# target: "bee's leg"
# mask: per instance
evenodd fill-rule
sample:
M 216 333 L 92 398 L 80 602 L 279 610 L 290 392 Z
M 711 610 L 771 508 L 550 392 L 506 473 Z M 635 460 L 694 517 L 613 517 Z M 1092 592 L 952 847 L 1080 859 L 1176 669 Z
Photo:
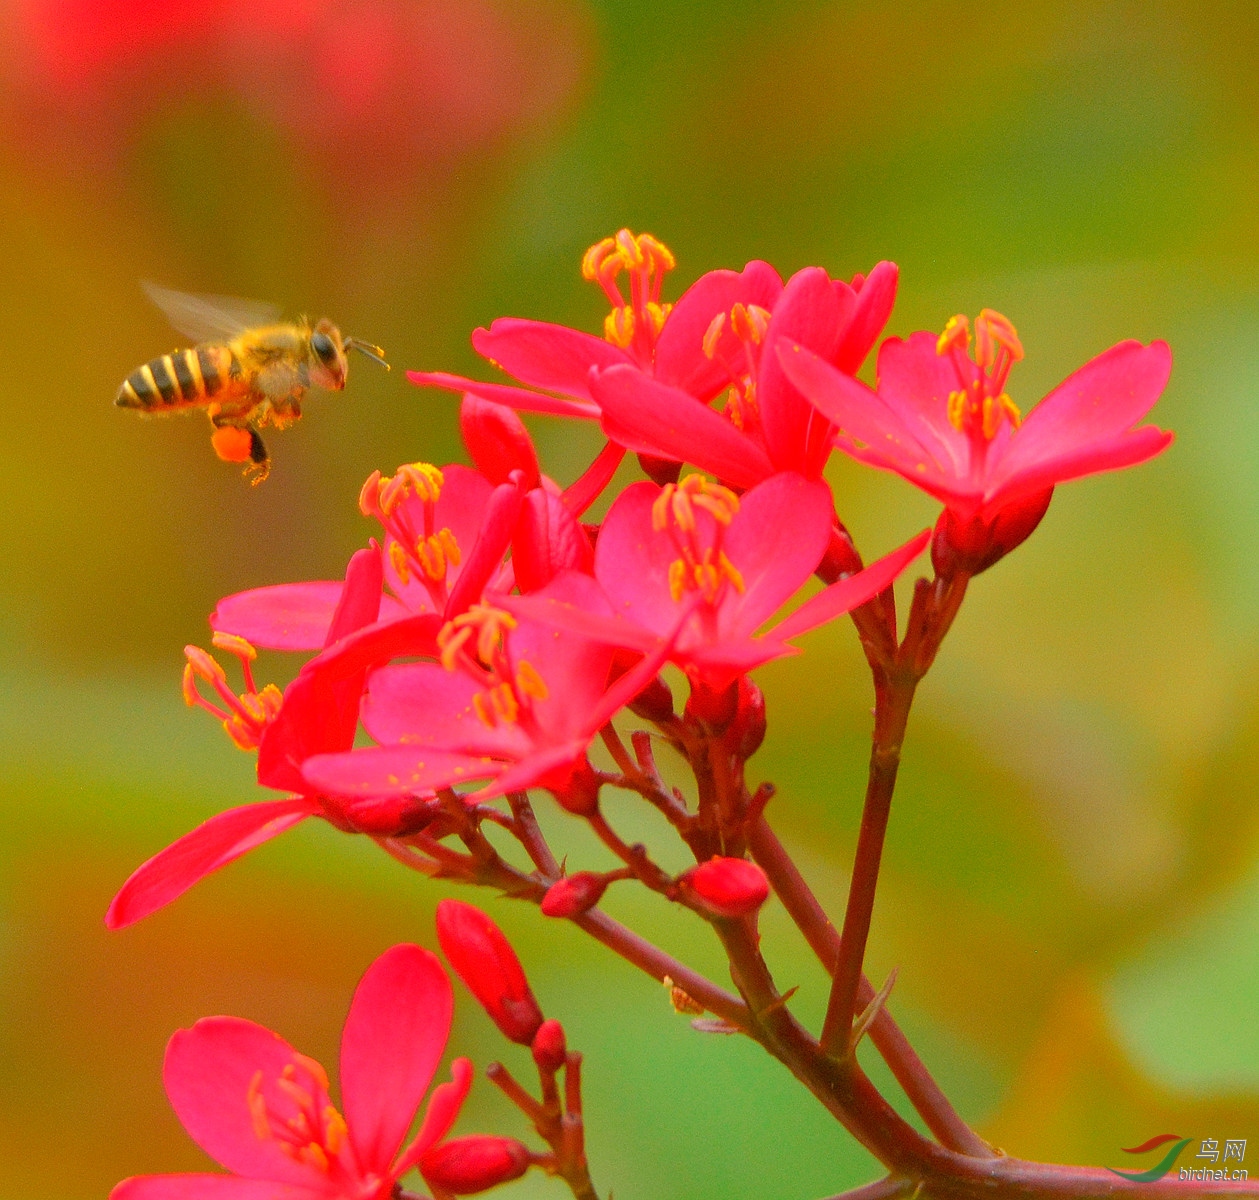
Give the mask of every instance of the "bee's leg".
M 270 459 L 260 434 L 251 424 L 242 424 L 239 417 L 229 418 L 215 415 L 211 419 L 214 426 L 212 445 L 218 457 L 227 462 L 247 462 L 246 475 L 258 472 L 250 483 L 259 484 L 266 478 L 270 468 Z

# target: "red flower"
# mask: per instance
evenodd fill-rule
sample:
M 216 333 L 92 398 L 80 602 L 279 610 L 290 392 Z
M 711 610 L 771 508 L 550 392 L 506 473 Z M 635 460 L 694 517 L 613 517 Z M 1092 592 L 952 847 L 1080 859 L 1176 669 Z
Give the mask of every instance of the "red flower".
M 343 1030 L 340 1061 L 342 1112 L 333 1106 L 324 1069 L 265 1028 L 240 1018 L 211 1017 L 173 1035 L 167 1049 L 163 1076 L 171 1104 L 194 1141 L 232 1174 L 181 1174 L 132 1177 L 115 1186 L 110 1200 L 389 1200 L 400 1178 L 449 1132 L 471 1084 L 471 1066 L 465 1058 L 452 1063 L 453 1081 L 434 1090 L 417 1137 L 403 1150 L 403 1142 L 442 1056 L 454 1010 L 450 982 L 435 955 L 416 946 L 399 944 L 376 960 L 359 983 Z
M 544 1017 L 533 995 L 521 963 L 501 929 L 480 909 L 460 901 L 447 899 L 439 902 L 436 911 L 436 926 L 439 943 L 450 964 L 505 1037 L 522 1045 L 530 1045 L 544 1022 Z
M 823 483 L 783 471 L 740 496 L 695 474 L 662 489 L 649 482 L 633 483 L 614 503 L 602 525 L 595 552 L 595 576 L 603 591 L 581 587 L 569 601 L 557 595 L 501 598 L 498 603 L 520 614 L 615 645 L 646 652 L 658 647 L 662 638 L 674 637 L 670 658 L 695 678 L 721 689 L 742 673 L 793 650 L 784 641 L 859 605 L 887 587 L 927 542 L 925 532 L 883 560 L 819 593 L 788 620 L 759 638 L 752 636 L 811 576 L 829 542 L 832 514 L 830 491 Z
M 624 229 L 591 247 L 583 259 L 583 276 L 600 285 L 612 306 L 602 339 L 572 328 L 538 321 L 504 317 L 473 333 L 472 343 L 480 354 L 528 386 L 524 388 L 481 382 L 441 372 L 407 372 L 413 383 L 467 393 L 521 410 L 598 420 L 601 414 L 590 388 L 590 372 L 616 367 L 633 368 L 707 402 L 727 385 L 727 373 L 720 358 L 706 352 L 707 336 L 714 319 L 737 305 L 770 308 L 783 287 L 777 273 L 765 262 L 750 262 L 742 272 L 719 270 L 703 275 L 673 306 L 661 301 L 663 276 L 675 266 L 674 255 L 656 238 Z M 739 341 L 728 331 L 719 338 L 721 355 L 737 353 Z M 625 273 L 630 296 L 623 295 L 618 280 Z
M 316 672 L 304 671 L 286 690 L 278 707 L 255 694 L 251 676 L 246 673 L 248 692 L 237 700 L 240 711 L 216 711 L 238 745 L 259 747 L 258 780 L 264 786 L 297 793 L 287 799 L 250 804 L 218 814 L 167 847 L 136 869 L 114 898 L 105 917 L 108 928 L 126 927 L 166 905 L 204 877 L 311 816 L 322 816 L 343 829 L 389 834 L 423 822 L 427 816 L 423 802 L 349 804 L 315 793 L 300 774 L 300 764 L 313 753 L 347 749 L 353 744 L 366 667 L 353 657 L 367 634 L 376 641 L 386 635 L 396 653 L 414 652 L 425 647 L 403 641 L 399 634 L 413 633 L 416 622 L 439 623 L 433 616 L 377 624 L 383 574 L 378 549 L 356 552 L 348 566 L 345 584 L 330 585 L 338 589 L 337 606 L 324 628 L 324 636 L 337 651 L 330 659 L 331 668 Z M 207 654 L 190 657 L 190 671 L 219 683 Z M 265 718 L 253 724 L 244 721 L 253 714 Z M 432 647 L 434 627 L 426 639 Z M 186 696 L 192 682 L 185 677 Z
M 433 1147 L 422 1157 L 420 1164 L 421 1173 L 437 1197 L 472 1195 L 518 1178 L 526 1172 L 533 1159 L 528 1148 L 517 1140 L 487 1135 L 473 1135 L 449 1141 Z
M 494 781 L 477 795 L 482 799 L 533 786 L 547 787 L 570 812 L 590 812 L 597 802 L 598 781 L 585 752 L 600 728 L 654 677 L 670 648 L 664 641 L 609 689 L 607 681 L 613 658 L 611 647 L 575 633 L 562 637 L 551 627 L 487 606 L 477 606 L 446 624 L 438 638 L 441 662 L 386 666 L 373 672 L 361 713 L 364 726 L 381 746 L 314 756 L 303 762 L 303 772 L 312 791 L 355 799 L 404 796 L 477 780 Z M 607 608 L 593 579 L 570 571 L 539 593 L 578 606 Z
M 1137 425 L 1162 393 L 1172 364 L 1166 343 L 1121 342 L 1089 362 L 1050 393 L 1024 419 L 1004 389 L 1011 365 L 1024 355 L 1011 322 L 987 309 L 975 321 L 974 358 L 967 355 L 971 335 L 966 317 L 954 317 L 940 337 L 920 331 L 907 340 L 889 339 L 880 348 L 876 391 L 843 373 L 803 346 L 784 341 L 778 351 L 785 373 L 838 430 L 834 443 L 858 461 L 895 472 L 945 503 L 954 526 L 953 539 L 968 559 L 976 562 L 992 550 L 989 536 L 1004 516 L 1008 528 L 997 549 L 1008 549 L 1035 526 L 1056 483 L 1140 463 L 1162 452 L 1173 435 L 1152 425 Z
M 895 296 L 898 268 L 887 262 L 878 264 L 868 277 L 856 276 L 851 284 L 831 279 L 820 267 L 801 270 L 767 303 L 741 299 L 716 312 L 701 344 L 713 372 L 701 378 L 718 382 L 704 390 L 623 364 L 601 365 L 591 376 L 590 392 L 602 411 L 605 433 L 631 450 L 692 463 L 738 488 L 747 488 L 777 471 L 793 471 L 812 479 L 819 478 L 830 451 L 833 431 L 814 411 L 785 375 L 774 348 L 781 341 L 805 344 L 838 372 L 850 374 L 858 369 L 887 321 Z M 719 413 L 707 404 L 721 389 L 729 389 L 725 410 Z

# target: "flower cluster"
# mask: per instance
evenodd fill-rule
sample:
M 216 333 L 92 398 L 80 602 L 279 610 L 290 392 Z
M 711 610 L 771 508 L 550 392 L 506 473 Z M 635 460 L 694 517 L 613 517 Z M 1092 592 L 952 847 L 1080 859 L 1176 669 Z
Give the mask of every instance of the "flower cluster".
M 1033 533 L 1060 482 L 1152 458 L 1172 436 L 1142 421 L 1171 370 L 1167 345 L 1124 342 L 1098 355 L 1024 415 L 1007 388 L 1024 349 L 1010 320 L 991 310 L 880 345 L 873 388 L 857 377 L 890 317 L 899 275 L 886 261 L 845 282 L 809 267 L 785 281 L 765 262 L 704 274 L 673 303 L 664 298 L 674 256 L 657 238 L 623 230 L 589 249 L 581 268 L 611 305 L 601 336 L 543 322 L 505 318 L 472 335 L 475 348 L 516 383 L 411 372 L 414 383 L 461 392 L 460 424 L 471 465 L 413 462 L 366 480 L 358 504 L 376 535 L 350 559 L 343 580 L 273 585 L 223 598 L 210 618 L 213 646 L 239 659 L 243 692 L 206 650 L 186 648 L 185 700 L 212 712 L 238 747 L 257 753 L 258 783 L 283 795 L 215 816 L 140 866 L 113 900 L 106 922 L 120 928 L 152 913 L 209 873 L 310 816 L 376 839 L 393 857 L 429 875 L 494 887 L 577 924 L 668 985 L 673 1004 L 707 1030 L 749 1033 L 788 1061 L 785 1002 L 758 973 L 756 917 L 774 885 L 832 973 L 834 988 L 815 1068 L 842 1061 L 868 1028 L 876 1036 L 890 982 L 876 996 L 860 974 L 886 813 L 864 824 L 841 946 L 813 900 L 789 899 L 803 885 L 763 822 L 772 787 L 747 788 L 744 768 L 766 734 L 765 701 L 751 675 L 767 662 L 796 652 L 795 638 L 851 613 L 876 678 L 875 744 L 867 806 L 889 803 L 908 706 L 973 578 Z M 567 1114 L 580 1113 L 575 1062 L 556 1023 L 546 1021 L 505 938 L 478 909 L 444 900 L 437 931 L 446 956 L 508 1039 L 533 1048 L 544 1100 L 532 1101 L 501 1067 L 490 1073 L 553 1146 L 547 1159 L 503 1139 L 442 1140 L 467 1085 L 467 1068 L 456 1063 L 454 1092 L 438 1091 L 416 1141 L 399 1149 L 444 1042 L 450 1004 L 439 966 L 416 947 L 396 947 L 367 973 L 350 1015 L 342 1057 L 345 1117 L 331 1107 L 323 1072 L 263 1030 L 217 1018 L 176 1036 L 166 1060 L 171 1101 L 201 1145 L 240 1176 L 328 1194 L 381 1197 L 417 1162 L 437 1195 L 460 1194 L 518 1175 L 536 1161 L 588 1196 L 584 1160 L 561 1118 L 555 1072 L 567 1071 Z M 937 523 L 865 566 L 837 512 L 824 472 L 832 450 L 902 477 L 943 504 Z M 611 883 L 635 880 L 715 926 L 743 996 L 733 997 L 622 929 L 599 908 Z M 676 875 L 618 836 L 600 809 L 603 788 L 634 790 L 663 814 L 694 856 L 695 866 Z M 518 410 L 597 422 L 608 440 L 588 468 L 566 488 L 546 475 Z M 529 790 L 548 792 L 562 811 L 586 822 L 619 865 L 569 873 L 553 856 L 531 808 Z M 930 543 L 934 580 L 918 580 L 903 641 L 899 638 L 892 583 Z M 253 678 L 257 649 L 311 654 L 284 693 Z M 660 778 L 652 742 L 669 745 L 695 774 L 694 804 Z M 905 1089 L 949 1148 L 975 1152 L 932 1096 Z M 487 825 L 514 837 L 531 862 L 513 865 L 484 834 Z M 647 477 L 612 490 L 628 450 Z M 177 1194 L 143 1179 L 121 1185 L 126 1197 Z M 617 726 L 637 719 L 630 750 Z M 384 1018 L 385 998 L 411 1015 Z M 688 688 L 679 709 L 668 677 Z M 603 496 L 603 519 L 586 519 Z

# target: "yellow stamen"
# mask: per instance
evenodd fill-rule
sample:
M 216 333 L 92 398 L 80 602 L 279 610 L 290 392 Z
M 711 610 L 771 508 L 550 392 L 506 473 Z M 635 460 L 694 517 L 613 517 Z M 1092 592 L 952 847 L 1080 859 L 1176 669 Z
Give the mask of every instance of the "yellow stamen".
M 257 651 L 245 638 L 226 632 L 216 631 L 211 638 L 212 645 L 219 649 L 232 653 L 244 660 L 252 661 L 257 658 Z
M 220 683 L 226 684 L 226 675 L 223 669 L 215 659 L 206 652 L 198 647 L 189 645 L 184 650 L 188 666 L 196 676 L 211 684 Z
M 434 582 L 444 580 L 446 573 L 446 565 L 445 556 L 440 544 L 436 538 L 429 537 L 418 541 L 416 547 L 416 556 L 426 576 Z
M 635 317 L 631 307 L 627 305 L 611 310 L 605 319 L 604 326 L 605 340 L 623 349 L 628 348 L 633 340 L 635 329 Z
M 407 554 L 401 543 L 392 540 L 389 544 L 389 560 L 399 578 L 400 582 L 404 585 L 409 582 L 411 574 Z
M 520 710 L 520 705 L 510 684 L 503 682 L 490 689 L 487 694 L 496 716 L 510 723 L 516 723 Z
M 485 694 L 481 693 L 475 693 L 472 699 L 472 704 L 477 716 L 485 727 L 492 729 L 496 727 L 497 721 L 493 710 L 487 702 Z
M 726 323 L 726 312 L 719 312 L 711 321 L 705 333 L 702 343 L 703 352 L 708 359 L 713 359 Z
M 948 419 L 955 429 L 964 433 L 967 402 L 967 394 L 962 391 L 954 391 L 949 394 L 947 412 Z
M 738 593 L 743 594 L 746 589 L 745 581 L 739 571 L 722 551 L 719 558 L 720 571 Z
M 310 1164 L 322 1173 L 329 1173 L 329 1160 L 323 1148 L 317 1143 L 312 1141 L 298 1151 L 297 1158 Z
M 673 307 L 671 304 L 661 304 L 653 301 L 647 303 L 646 308 L 647 315 L 651 324 L 653 335 L 658 336 L 663 328 L 666 320 Z
M 325 1137 L 325 1143 L 329 1152 L 336 1156 L 346 1141 L 348 1131 L 346 1123 L 343 1117 L 335 1107 L 329 1105 L 324 1109 Z
M 444 482 L 444 477 L 440 469 L 432 464 L 423 461 L 399 466 L 396 476 L 380 481 L 378 502 L 381 513 L 387 518 L 409 494 L 413 494 L 424 503 L 434 504 L 439 500 Z
M 456 566 L 461 563 L 461 551 L 454 534 L 448 527 L 444 527 L 435 535 L 442 549 L 449 564 Z
M 549 698 L 549 691 L 539 673 L 528 661 L 523 660 L 517 665 L 516 678 L 516 684 L 520 692 L 534 699 L 543 701 Z
M 194 707 L 198 705 L 200 698 L 196 690 L 195 681 L 196 676 L 190 663 L 186 663 L 183 673 L 182 682 L 183 697 L 188 707 Z
M 976 350 L 976 362 L 985 371 L 995 360 L 995 347 L 1005 348 L 1012 361 L 1020 361 L 1025 355 L 1016 330 L 1011 321 L 1002 314 L 994 310 L 985 308 L 980 313 L 975 322 Z
M 437 639 L 442 664 L 447 671 L 455 671 L 457 664 L 457 660 L 466 643 L 472 638 L 474 631 L 471 627 L 456 627 L 452 621 L 444 626 L 439 632 Z
M 607 237 L 590 247 L 583 257 L 581 270 L 584 278 L 589 281 L 595 281 L 599 276 L 604 261 L 612 254 L 616 253 L 617 248 L 615 240 L 611 237 Z
M 688 570 L 685 561 L 679 558 L 670 564 L 668 575 L 671 599 L 676 603 L 681 600 L 686 588 Z
M 771 313 L 761 306 L 736 303 L 731 310 L 731 327 L 736 336 L 743 341 L 758 344 L 762 341 L 767 330 Z
M 247 1090 L 246 1098 L 251 1117 L 254 1133 L 259 1140 L 267 1140 L 272 1136 L 265 1097 L 261 1093 L 261 1086 L 264 1073 L 259 1069 L 254 1075 Z
M 970 340 L 969 323 L 968 318 L 963 314 L 957 314 L 948 321 L 937 342 L 937 354 L 941 356 L 956 346 L 964 351 L 968 348 Z

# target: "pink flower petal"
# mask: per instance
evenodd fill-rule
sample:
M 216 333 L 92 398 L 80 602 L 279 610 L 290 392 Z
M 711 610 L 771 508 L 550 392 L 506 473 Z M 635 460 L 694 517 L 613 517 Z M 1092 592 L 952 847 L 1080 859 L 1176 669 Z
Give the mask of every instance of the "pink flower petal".
M 926 546 L 932 531 L 925 530 L 901 547 L 857 573 L 833 584 L 818 593 L 783 621 L 767 632 L 775 639 L 784 640 L 814 629 L 837 616 L 848 612 L 869 600 L 889 586 L 908 565 Z
M 780 339 L 804 346 L 828 364 L 834 357 L 856 304 L 851 290 L 837 294 L 825 270 L 813 267 L 798 271 L 787 283 L 775 306 L 765 338 L 765 350 L 761 355 L 757 397 L 768 453 L 777 468 L 812 473 L 823 464 L 813 463 L 808 453 L 810 425 L 814 410 L 785 374 L 775 349 Z
M 727 362 L 742 366 L 743 347 L 730 328 L 729 313 L 734 304 L 753 305 L 772 311 L 782 290 L 781 278 L 773 267 L 761 261 L 752 261 L 740 272 L 717 270 L 702 275 L 675 304 L 660 334 L 655 351 L 655 377 L 664 383 L 678 388 L 706 403 L 730 384 Z M 703 341 L 713 320 L 721 312 L 728 317 L 711 359 L 704 351 Z
M 575 518 L 580 518 L 610 483 L 624 457 L 625 447 L 609 440 L 587 470 L 562 493 L 563 502 Z
M 383 570 L 379 546 L 373 540 L 370 548 L 355 552 L 348 563 L 343 591 L 329 623 L 325 644 L 329 645 L 378 620 L 383 594 Z
M 560 498 L 537 488 L 526 495 L 512 542 L 512 558 L 516 581 L 522 592 L 534 592 L 545 586 L 561 572 L 569 569 L 589 574 L 593 569 L 593 549 L 589 538 Z
M 370 966 L 357 987 L 343 1031 L 340 1055 L 340 1079 L 343 1110 L 359 1164 L 364 1173 L 386 1175 L 433 1077 L 445 1047 L 453 1014 L 453 993 L 448 977 L 434 953 L 414 945 L 404 944 L 391 947 Z
M 435 387 L 458 392 L 468 392 L 483 399 L 506 405 L 519 411 L 529 411 L 589 419 L 599 419 L 599 409 L 597 405 L 580 401 L 559 399 L 525 389 L 498 384 L 486 383 L 442 372 L 425 372 L 407 371 L 407 378 L 420 387 Z
M 494 488 L 484 508 L 484 514 L 474 542 L 462 542 L 464 558 L 444 609 L 443 616 L 447 621 L 462 613 L 480 600 L 483 591 L 501 563 L 516 527 L 523 498 L 521 488 L 514 483 L 507 483 Z
M 340 599 L 344 585 L 342 581 L 314 581 L 303 583 L 283 584 L 249 590 L 225 597 L 218 604 L 209 619 L 213 629 L 242 637 L 260 648 L 295 651 L 323 648 L 332 615 Z
M 317 1200 L 329 1200 L 328 1190 L 302 1187 L 291 1184 L 245 1178 L 238 1175 L 188 1173 L 132 1177 L 121 1182 L 110 1192 L 109 1200 Z
M 461 1057 L 451 1063 L 452 1081 L 438 1086 L 431 1096 L 419 1131 L 393 1168 L 394 1177 L 400 1177 L 416 1164 L 425 1151 L 445 1137 L 455 1122 L 472 1085 L 473 1071 L 471 1061 Z
M 727 588 L 720 605 L 719 625 L 723 639 L 749 636 L 808 580 L 822 558 L 830 539 L 832 500 L 829 488 L 821 482 L 785 471 L 769 478 L 742 495 L 739 511 L 726 532 L 723 550 L 742 576 L 744 591 Z
M 615 367 L 596 376 L 591 387 L 603 411 L 603 427 L 607 436 L 634 451 L 696 464 L 736 487 L 749 487 L 773 472 L 773 466 L 761 447 L 738 431 L 728 419 L 681 390 L 662 384 L 632 367 Z
M 986 500 L 983 511 L 992 512 L 1011 502 L 1060 483 L 1100 472 L 1119 469 L 1146 461 L 1162 452 L 1174 439 L 1174 434 L 1152 425 L 1147 425 L 1107 440 L 1085 445 L 1056 457 L 1034 463 L 1011 477 Z
M 1030 412 L 990 475 L 990 487 L 1000 487 L 1017 475 L 1049 459 L 1078 452 L 1090 443 L 1108 441 L 1127 431 L 1146 415 L 1164 390 L 1171 370 L 1171 354 L 1166 342 L 1157 341 L 1147 346 L 1127 340 L 1112 347 L 1073 373 Z
M 622 615 L 592 612 L 570 602 L 550 596 L 535 594 L 500 596 L 494 598 L 495 605 L 551 628 L 612 646 L 645 652 L 658 644 L 660 635 Z
M 859 381 L 839 371 L 803 346 L 784 340 L 776 347 L 784 372 L 832 424 L 860 442 L 875 448 L 882 459 L 908 478 L 915 480 L 926 471 L 939 472 L 942 465 L 916 435 L 919 431 L 917 424 L 911 426 L 908 420 L 877 393 Z
M 303 769 L 310 786 L 333 795 L 386 797 L 428 792 L 494 776 L 503 771 L 503 763 L 494 759 L 449 753 L 430 747 L 392 745 L 365 748 L 348 752 L 315 756 L 305 762 Z
M 517 758 L 528 751 L 530 742 L 518 725 L 503 723 L 491 728 L 482 723 L 472 705 L 473 696 L 483 688 L 463 672 L 450 672 L 437 663 L 387 665 L 372 674 L 362 710 L 363 725 L 372 737 L 383 746 L 405 742 L 413 747 L 430 746 L 463 755 Z
M 289 1044 L 273 1032 L 250 1021 L 232 1017 L 209 1017 L 175 1033 L 167 1046 L 163 1078 L 172 1107 L 194 1141 L 223 1167 L 247 1178 L 293 1184 L 318 1191 L 326 1188 L 326 1176 L 314 1166 L 285 1155 L 275 1136 L 259 1137 L 248 1099 L 252 1088 L 281 1124 L 298 1115 L 298 1102 L 279 1084 L 287 1067 L 295 1085 L 307 1092 L 319 1113 L 330 1103 L 327 1091 Z
M 895 263 L 882 261 L 871 270 L 856 297 L 856 302 L 852 315 L 833 360 L 835 365 L 843 372 L 853 374 L 859 369 L 884 328 L 894 305 L 898 280 L 898 269 Z
M 632 361 L 624 351 L 605 340 L 565 326 L 515 318 L 501 318 L 494 321 L 489 329 L 479 328 L 472 334 L 472 344 L 479 354 L 529 386 L 589 400 L 588 378 L 591 367 L 604 368 Z
M 123 928 L 145 917 L 178 897 L 207 875 L 320 811 L 317 804 L 303 797 L 260 803 L 235 808 L 217 815 L 183 836 L 143 864 L 131 875 L 110 904 L 105 920 L 107 927 L 114 929 Z

